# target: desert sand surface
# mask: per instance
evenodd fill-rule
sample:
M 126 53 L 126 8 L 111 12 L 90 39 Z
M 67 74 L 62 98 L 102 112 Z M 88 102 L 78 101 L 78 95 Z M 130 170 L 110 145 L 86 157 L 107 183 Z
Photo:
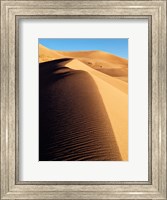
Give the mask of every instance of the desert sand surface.
M 64 56 L 53 50 L 51 50 L 47 48 L 40 44 L 39 45 L 39 50 L 38 48 L 39 54 L 39 63 L 48 61 L 58 59 L 65 57 Z
M 60 66 L 57 60 L 43 63 L 39 67 L 40 71 L 39 82 L 39 131 L 40 135 L 39 140 L 39 161 L 53 160 L 58 161 L 64 160 L 65 161 L 69 160 L 73 161 L 78 160 L 89 160 L 102 161 L 109 160 L 118 161 L 122 159 L 115 137 L 113 130 L 102 99 L 94 80 L 88 72 L 80 70 L 74 70 L 64 66 Z
M 96 51 L 87 51 L 71 52 L 67 52 L 51 50 L 47 48 L 40 44 L 39 47 L 39 63 L 48 61 L 61 58 L 76 58 L 81 61 L 87 65 L 92 68 L 100 71 L 106 74 L 117 78 L 126 82 L 129 80 L 125 77 L 128 77 L 128 62 L 126 59 L 110 54 L 106 52 L 100 51 L 94 50 Z M 120 78 L 123 77 L 125 78 Z
M 116 140 L 118 144 L 123 160 L 127 160 L 128 156 L 127 152 L 128 146 L 128 94 L 127 96 L 128 90 L 128 84 L 122 81 L 115 78 L 109 76 L 93 69 L 77 60 L 73 60 L 66 64 L 69 68 L 77 70 L 77 69 L 85 71 L 89 73 L 94 80 L 97 86 L 103 100 L 104 105 L 111 123 L 112 125 L 113 130 L 115 134 Z
M 39 83 L 40 87 L 39 96 L 39 102 L 40 106 L 39 111 L 40 121 L 39 125 L 40 131 L 40 160 L 128 160 L 128 74 L 128 64 L 126 59 L 119 58 L 119 57 L 98 51 L 85 52 L 63 52 L 50 50 L 46 48 L 42 48 L 42 57 L 39 53 Z M 105 67 L 98 66 L 99 62 L 106 63 Z M 50 54 L 50 51 L 56 55 Z M 49 62 L 44 62 L 48 59 Z

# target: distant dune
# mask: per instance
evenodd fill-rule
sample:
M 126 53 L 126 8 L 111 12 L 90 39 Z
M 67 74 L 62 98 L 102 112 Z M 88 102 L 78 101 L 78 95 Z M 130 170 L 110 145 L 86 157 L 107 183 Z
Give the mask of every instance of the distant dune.
M 102 61 L 107 63 L 108 62 L 114 64 L 126 65 L 124 66 L 126 67 L 128 63 L 127 60 L 114 55 L 110 54 L 109 53 L 97 50 L 93 51 L 87 51 L 71 52 L 66 52 L 56 51 L 61 53 L 66 57 L 81 58 L 85 59 L 87 58 L 92 59 L 98 61 Z
M 56 59 L 63 58 L 76 58 L 84 63 L 89 66 L 104 73 L 122 80 L 127 82 L 128 81 L 127 77 L 128 75 L 128 60 L 108 53 L 106 52 L 100 51 L 94 50 L 96 51 L 88 51 L 70 52 L 66 52 L 51 50 L 39 44 L 39 63 L 44 62 Z
M 47 48 L 40 44 L 39 45 L 39 63 L 49 61 L 51 60 L 63 58 L 64 56 L 53 50 L 51 50 Z
M 105 52 L 97 51 L 65 52 L 51 50 L 39 45 L 39 61 L 41 64 L 39 65 L 40 91 L 40 110 L 40 152 L 42 152 L 40 155 L 41 160 L 47 160 L 45 159 L 55 160 L 53 155 L 57 155 L 58 160 L 63 160 L 63 155 L 67 153 L 64 159 L 69 160 L 128 160 L 128 74 L 128 62 L 127 60 Z M 50 136 L 46 135 L 48 130 L 51 134 Z M 74 151 L 74 154 L 69 154 L 69 151 Z M 58 143 L 62 145 L 62 150 L 58 144 Z M 69 124 L 66 128 L 65 124 Z M 66 133 L 63 137 L 63 132 Z M 71 140 L 76 137 L 76 140 Z M 82 148 L 79 150 L 79 145 Z M 57 147 L 53 148 L 55 144 Z M 90 140 L 92 143 L 90 146 Z

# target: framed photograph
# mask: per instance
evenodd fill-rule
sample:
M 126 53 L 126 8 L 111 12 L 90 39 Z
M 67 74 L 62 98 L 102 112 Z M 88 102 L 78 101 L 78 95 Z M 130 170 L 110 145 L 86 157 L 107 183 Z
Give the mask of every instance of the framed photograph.
M 1 0 L 1 107 L 1 199 L 153 199 L 166 199 L 166 0 L 120 1 L 75 1 L 39 0 L 29 1 Z

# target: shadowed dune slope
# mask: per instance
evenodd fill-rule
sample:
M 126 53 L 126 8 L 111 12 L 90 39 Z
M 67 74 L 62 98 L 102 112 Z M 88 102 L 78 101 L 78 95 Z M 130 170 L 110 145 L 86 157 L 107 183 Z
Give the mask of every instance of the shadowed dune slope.
M 61 59 L 61 61 L 52 61 L 39 64 L 39 161 L 52 160 L 93 160 L 97 161 L 112 160 L 122 160 L 115 138 L 113 130 L 102 99 L 95 82 L 89 73 L 81 70 L 74 70 L 64 66 L 68 63 L 68 59 Z

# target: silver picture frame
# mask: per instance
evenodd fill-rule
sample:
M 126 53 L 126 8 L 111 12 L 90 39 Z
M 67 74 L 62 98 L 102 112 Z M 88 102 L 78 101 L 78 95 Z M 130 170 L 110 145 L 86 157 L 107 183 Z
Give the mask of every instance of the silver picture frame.
M 1 104 L 0 108 L 1 112 L 1 188 L 1 199 L 94 199 L 166 199 L 166 0 L 150 0 L 122 1 L 124 0 L 106 1 L 101 0 L 81 1 L 75 0 L 71 1 L 43 0 L 42 1 L 36 0 L 27 1 L 19 0 L 1 0 L 1 81 L 0 79 L 1 87 Z M 148 150 L 149 155 L 148 164 L 148 171 L 149 177 L 148 181 L 138 182 L 140 181 L 128 182 L 107 181 L 99 182 L 56 182 L 44 181 L 40 182 L 36 181 L 26 182 L 19 181 L 19 88 L 19 82 L 18 78 L 19 68 L 19 20 L 23 18 L 28 19 L 76 18 L 97 19 L 121 18 L 134 19 L 148 19 L 149 29 L 148 37 L 149 41 L 148 47 L 150 52 L 148 58 L 149 64 L 148 68 L 149 74 L 149 89 L 148 93 L 149 99 L 149 118 L 148 122 L 149 126 L 148 135 L 149 139 Z

